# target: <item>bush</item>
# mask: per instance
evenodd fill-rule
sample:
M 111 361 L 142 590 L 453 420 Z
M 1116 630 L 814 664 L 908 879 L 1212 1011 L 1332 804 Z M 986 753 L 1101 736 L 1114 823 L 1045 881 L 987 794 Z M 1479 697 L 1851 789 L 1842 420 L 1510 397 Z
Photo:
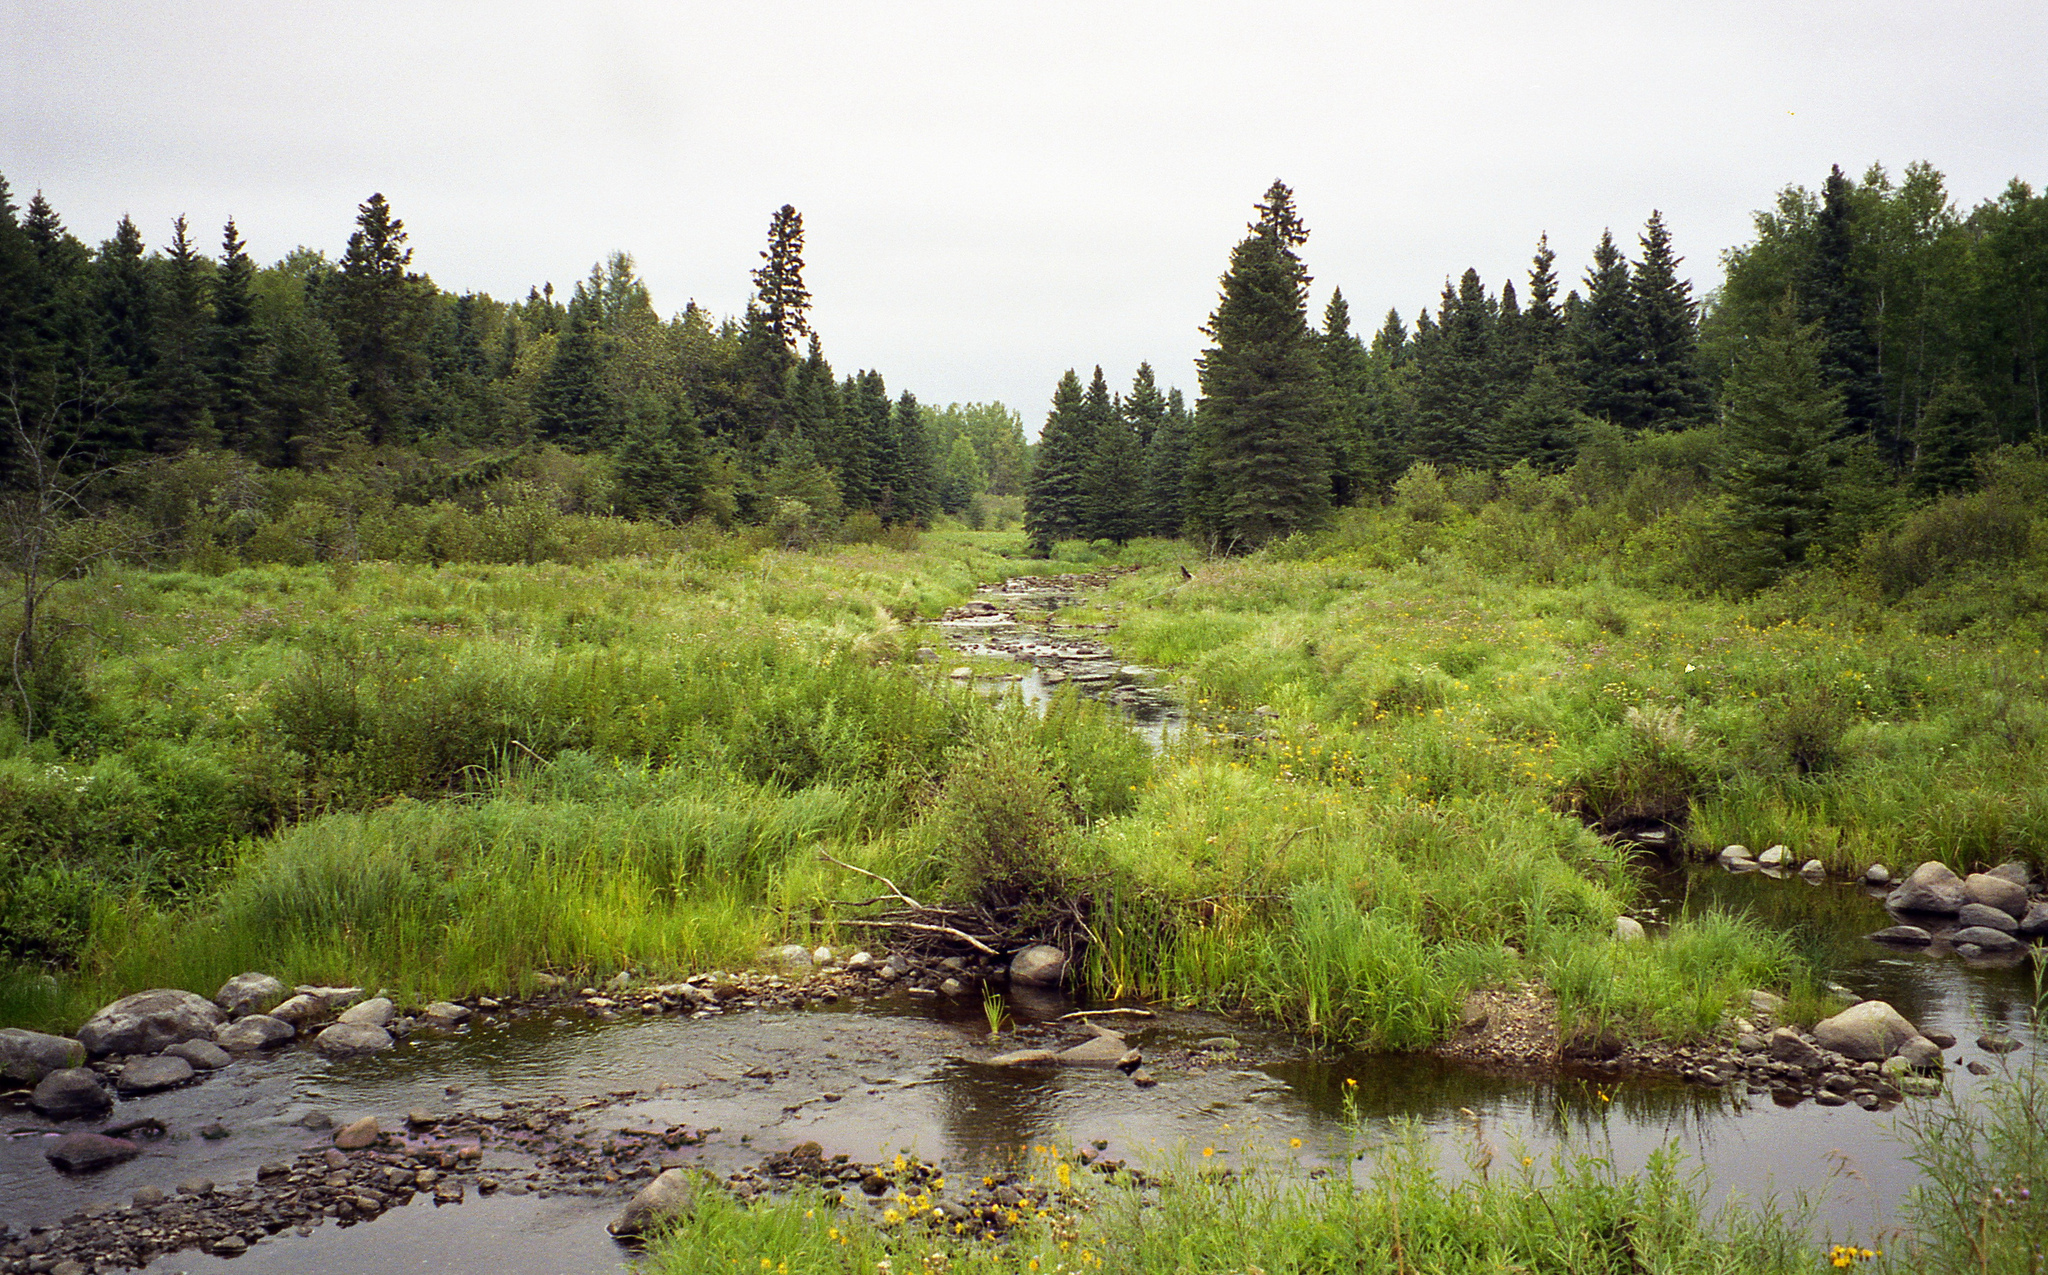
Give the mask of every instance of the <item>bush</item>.
M 1895 600 L 1927 585 L 1943 581 L 1964 565 L 2007 563 L 2022 559 L 2030 548 L 2032 509 L 1998 489 L 1945 498 L 1912 513 L 1896 529 L 1871 534 L 1864 543 L 1858 567 L 1888 600 Z
M 1015 919 L 1027 930 L 1043 933 L 1070 892 L 1066 861 L 1068 838 L 1079 811 L 1046 766 L 1043 757 L 1014 720 L 999 717 L 980 733 L 946 776 L 931 817 L 953 897 L 964 899 L 995 915 Z

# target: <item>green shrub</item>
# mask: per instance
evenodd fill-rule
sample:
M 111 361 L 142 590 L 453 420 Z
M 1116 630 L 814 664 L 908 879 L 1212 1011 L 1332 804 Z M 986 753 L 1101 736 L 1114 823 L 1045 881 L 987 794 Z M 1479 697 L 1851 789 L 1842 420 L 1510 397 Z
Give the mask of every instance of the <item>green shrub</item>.
M 2011 563 L 2027 555 L 2031 544 L 2033 510 L 1998 488 L 1945 498 L 1911 513 L 1898 527 L 1870 534 L 1863 544 L 1859 567 L 1887 599 L 1893 600 L 1948 577 L 1965 565 Z

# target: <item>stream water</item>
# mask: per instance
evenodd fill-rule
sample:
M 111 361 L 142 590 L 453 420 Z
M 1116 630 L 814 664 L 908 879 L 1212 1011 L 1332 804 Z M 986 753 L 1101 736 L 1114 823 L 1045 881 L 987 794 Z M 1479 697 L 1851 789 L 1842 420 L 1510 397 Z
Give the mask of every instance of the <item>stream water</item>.
M 1713 1198 L 1810 1197 L 1822 1234 L 1868 1242 L 1890 1225 L 1917 1175 L 1895 1126 L 1914 1104 L 1879 1113 L 1661 1081 L 1510 1077 L 1414 1056 L 1312 1053 L 1284 1035 L 1209 1015 L 1166 1012 L 1128 1025 L 1159 1085 L 1142 1090 L 1114 1070 L 1006 1070 L 985 1062 L 993 1052 L 1078 1039 L 1067 998 L 1015 991 L 1001 1042 L 991 1042 L 980 1003 L 907 994 L 794 1010 L 599 1022 L 565 1013 L 487 1017 L 455 1036 L 415 1036 L 390 1054 L 332 1061 L 299 1046 L 240 1062 L 192 1087 L 121 1102 L 112 1120 L 157 1116 L 170 1130 L 138 1159 L 86 1178 L 57 1174 L 41 1153 L 58 1128 L 20 1107 L 0 1107 L 0 1219 L 19 1230 L 194 1177 L 247 1182 L 260 1164 L 328 1144 L 330 1134 L 299 1123 L 311 1111 L 345 1120 L 375 1114 L 390 1127 L 410 1108 L 483 1111 L 547 1095 L 635 1094 L 589 1119 L 593 1127 L 688 1125 L 716 1130 L 686 1158 L 723 1173 L 808 1139 L 865 1161 L 907 1150 L 963 1169 L 1004 1166 L 1031 1144 L 1105 1142 L 1108 1154 L 1146 1164 L 1216 1148 L 1228 1163 L 1259 1159 L 1369 1172 L 1353 1155 L 1403 1123 L 1418 1129 L 1442 1165 L 1457 1174 L 1485 1147 L 1499 1158 L 1591 1151 L 1634 1171 L 1657 1149 L 1675 1143 L 1704 1175 Z M 1917 1024 L 1955 1034 L 1947 1084 L 1966 1103 L 1986 1082 L 1955 1062 L 2005 1063 L 1973 1043 L 1986 1030 L 2004 1030 L 2034 1050 L 2032 964 L 1963 962 L 1939 944 L 1924 953 L 1880 947 L 1862 936 L 1889 923 L 1878 894 L 1855 885 L 1700 866 L 1651 872 L 1664 916 L 1712 907 L 1749 912 L 1795 933 L 1808 954 L 1852 996 L 1886 999 Z M 231 1261 L 238 1272 L 468 1271 L 529 1275 L 617 1271 L 632 1261 L 604 1232 L 627 1187 L 599 1195 L 503 1193 L 438 1208 L 425 1194 L 365 1225 L 279 1234 Z M 225 1270 L 229 1260 L 189 1251 L 157 1258 L 150 1271 Z M 1104 657 L 1065 655 L 1033 666 L 1067 672 Z M 491 1151 L 486 1164 L 512 1175 L 524 1166 L 516 1154 Z M 1082 683 L 1105 690 L 1135 683 L 1114 675 Z M 985 624 L 971 640 L 1020 640 Z M 230 1136 L 210 1141 L 194 1132 L 216 1121 Z M 1178 711 L 1163 705 L 1152 720 L 1168 730 Z M 1227 1035 L 1237 1049 L 1202 1048 Z

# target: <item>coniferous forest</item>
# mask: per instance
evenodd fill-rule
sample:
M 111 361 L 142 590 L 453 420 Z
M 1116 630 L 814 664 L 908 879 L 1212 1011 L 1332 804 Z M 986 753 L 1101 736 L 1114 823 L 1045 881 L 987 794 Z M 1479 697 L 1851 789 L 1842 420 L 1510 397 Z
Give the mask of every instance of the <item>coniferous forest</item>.
M 1755 239 L 1724 251 L 1725 284 L 1699 298 L 1668 228 L 1653 210 L 1632 242 L 1604 233 L 1575 279 L 1540 235 L 1521 285 L 1462 270 L 1409 322 L 1396 307 L 1364 332 L 1339 284 L 1316 320 L 1309 315 L 1308 230 L 1287 185 L 1274 182 L 1223 275 L 1193 406 L 1141 364 L 1127 388 L 1112 388 L 1101 369 L 1061 377 L 1036 445 L 1002 404 L 925 405 L 871 368 L 837 376 L 809 322 L 801 214 L 787 205 L 773 213 L 745 315 L 716 317 L 693 303 L 663 320 L 627 253 L 613 253 L 562 296 L 550 283 L 515 301 L 444 292 L 416 268 L 404 224 L 380 194 L 368 198 L 338 260 L 304 247 L 265 267 L 251 261 L 232 220 L 213 247 L 180 217 L 154 248 L 130 218 L 91 247 L 38 192 L 21 208 L 0 184 L 0 353 L 8 411 L 0 477 L 53 499 L 80 482 L 78 508 L 127 509 L 136 547 L 258 561 L 363 556 L 439 560 L 493 555 L 478 515 L 531 512 L 762 527 L 790 542 L 871 537 L 953 514 L 975 526 L 1021 513 L 1033 544 L 1188 535 L 1218 552 L 1242 551 L 1324 523 L 1332 510 L 1485 475 L 1553 475 L 1627 442 L 1659 435 L 1725 498 L 1713 510 L 1726 573 L 1705 588 L 1756 588 L 1915 500 L 1974 486 L 1973 457 L 2041 434 L 2048 341 L 2048 200 L 2020 181 L 1965 213 L 1927 164 L 1788 187 L 1756 219 Z

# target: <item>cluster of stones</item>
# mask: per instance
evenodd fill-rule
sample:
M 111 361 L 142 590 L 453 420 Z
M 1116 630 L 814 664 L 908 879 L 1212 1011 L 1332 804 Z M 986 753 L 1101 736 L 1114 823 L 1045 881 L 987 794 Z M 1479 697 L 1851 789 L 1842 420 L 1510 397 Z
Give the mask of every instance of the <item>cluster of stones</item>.
M 161 1254 L 194 1248 L 224 1256 L 236 1256 L 266 1237 L 291 1228 L 303 1236 L 329 1218 L 346 1227 L 408 1203 L 419 1193 L 439 1204 L 460 1202 L 477 1169 L 478 1151 L 474 1146 L 403 1146 L 378 1131 L 374 1121 L 359 1121 L 336 1134 L 336 1147 L 302 1153 L 295 1161 L 262 1165 L 253 1182 L 219 1187 L 203 1179 L 186 1180 L 170 1193 L 152 1185 L 139 1189 L 128 1203 L 92 1207 L 49 1227 L 37 1227 L 16 1238 L 0 1227 L 0 1275 L 82 1275 L 93 1270 L 143 1266 Z
M 1783 876 L 1794 873 L 1810 881 L 1818 882 L 1827 879 L 1826 867 L 1817 859 L 1810 859 L 1800 862 L 1792 851 L 1784 845 L 1774 845 L 1755 855 L 1745 846 L 1735 844 L 1727 846 L 1719 853 L 1718 860 L 1722 866 L 1733 872 L 1762 871 L 1770 875 Z
M 1156 670 L 1120 663 L 1113 649 L 1099 640 L 1056 634 L 1049 625 L 1036 629 L 1019 623 L 1018 604 L 1023 601 L 1060 602 L 1085 589 L 1103 586 L 1115 573 L 1093 576 L 1019 577 L 990 592 L 1002 602 L 977 599 L 946 610 L 939 623 L 955 634 L 954 647 L 968 655 L 1011 659 L 1038 667 L 1042 681 L 1051 686 L 1066 682 L 1098 689 L 1111 702 L 1129 706 L 1166 704 L 1172 699 L 1167 692 L 1144 684 Z M 937 663 L 940 657 L 936 648 L 924 647 L 915 654 L 918 662 Z M 949 675 L 957 680 L 971 680 L 977 675 L 971 666 L 954 667 Z M 1107 631 L 1115 626 L 1105 625 L 1062 625 L 1065 630 Z M 957 635 L 985 631 L 985 640 L 966 642 Z
M 2048 937 L 2048 903 L 2025 864 L 2012 862 L 1962 878 L 1942 863 L 1931 861 L 1920 864 L 1886 895 L 1885 907 L 1897 916 L 1913 918 L 1869 935 L 1873 940 L 1894 945 L 1923 947 L 1944 942 L 1956 955 L 1966 958 L 1997 957 L 2019 952 L 2028 942 Z M 1890 877 L 1879 864 L 1865 878 L 1872 884 L 1889 884 Z
M 1885 1001 L 1862 1001 L 1814 1025 L 1812 1032 L 1771 1024 L 1784 1007 L 1783 999 L 1762 991 L 1751 993 L 1751 1016 L 1736 1019 L 1734 1045 L 1672 1049 L 1653 1061 L 1658 1069 L 1672 1071 L 1695 1083 L 1713 1086 L 1744 1084 L 1752 1094 L 1767 1094 L 1784 1106 L 1809 1099 L 1826 1106 L 1855 1104 L 1867 1110 L 1887 1109 L 1907 1096 L 1930 1096 L 1940 1093 L 1945 1050 L 1958 1045 L 1954 1036 L 1934 1029 L 1923 1033 Z M 2019 1047 L 2010 1037 L 1987 1035 L 1977 1042 L 1987 1053 L 2006 1053 Z M 1983 1063 L 1971 1062 L 1972 1071 L 1988 1071 Z
M 473 1014 L 467 1006 L 437 1001 L 413 1015 L 400 1015 L 392 1000 L 379 996 L 363 1001 L 361 988 L 301 986 L 288 993 L 279 979 L 252 972 L 230 979 L 212 999 L 179 989 L 152 989 L 121 998 L 90 1016 L 73 1039 L 18 1029 L 0 1029 L 0 1076 L 29 1087 L 28 1106 L 51 1119 L 102 1118 L 112 1110 L 116 1097 L 137 1097 L 191 1084 L 245 1056 L 309 1036 L 314 1048 L 336 1056 L 392 1049 L 396 1036 L 425 1028 L 454 1029 Z M 57 1139 L 46 1153 L 53 1164 L 70 1171 L 92 1171 L 134 1156 L 140 1148 L 130 1140 L 104 1131 L 98 1134 L 76 1133 Z

